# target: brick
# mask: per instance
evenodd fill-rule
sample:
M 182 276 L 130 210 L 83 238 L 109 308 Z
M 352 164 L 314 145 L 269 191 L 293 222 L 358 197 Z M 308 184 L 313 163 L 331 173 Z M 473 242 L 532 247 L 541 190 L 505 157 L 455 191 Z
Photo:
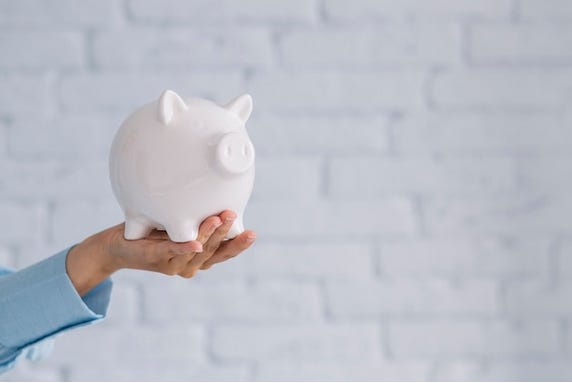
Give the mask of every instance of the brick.
M 552 358 L 549 360 L 527 360 L 526 364 L 521 361 L 501 361 L 495 360 L 488 364 L 487 369 L 476 377 L 483 381 L 538 381 L 542 380 L 551 381 L 566 381 L 572 379 L 572 368 L 569 362 L 566 358 Z
M 567 118 L 551 113 L 521 113 L 489 112 L 485 113 L 465 112 L 438 112 L 427 114 L 410 114 L 391 123 L 390 127 L 396 151 L 400 155 L 423 154 L 485 155 L 535 155 L 548 151 L 552 153 L 567 153 L 572 134 L 568 128 Z
M 556 355 L 560 350 L 560 343 L 561 336 L 558 321 L 527 321 L 520 323 L 515 323 L 507 321 L 497 321 L 490 323 L 486 323 L 483 336 L 484 344 L 484 348 L 483 352 L 488 356 L 495 358 L 508 357 L 520 357 L 537 358 Z
M 224 73 L 209 73 L 188 75 L 178 74 L 164 74 L 108 73 L 76 74 L 63 77 L 59 89 L 59 95 L 63 108 L 72 111 L 75 115 L 79 112 L 110 112 L 115 114 L 120 113 L 126 117 L 135 108 L 157 99 L 163 90 L 168 89 L 174 90 L 183 96 L 204 97 L 223 104 L 244 92 L 240 85 L 240 75 L 226 72 Z
M 515 110 L 522 111 L 553 110 L 561 108 L 566 104 L 572 85 L 569 76 L 563 71 L 548 71 L 517 69 L 510 69 L 486 70 L 482 69 L 473 71 L 460 71 L 446 72 L 439 74 L 435 77 L 431 92 L 431 96 L 437 107 L 441 109 L 470 110 Z
M 543 357 L 554 355 L 558 349 L 559 340 L 558 327 L 555 322 L 529 322 L 518 325 L 510 322 L 499 322 L 481 323 L 470 320 L 458 322 L 438 321 L 403 322 L 391 324 L 389 331 L 391 351 L 399 358 L 408 357 L 483 356 L 495 358 L 518 357 Z
M 362 324 L 321 324 L 281 325 L 268 324 L 256 326 L 216 326 L 213 331 L 212 351 L 217 358 L 233 361 L 272 361 L 293 362 L 311 359 L 316 362 L 325 361 L 366 361 L 373 364 L 381 357 L 381 334 L 378 325 Z M 236 345 L 244 345 L 247 347 L 236 347 Z
M 544 279 L 539 279 L 535 280 L 513 281 L 506 289 L 505 295 L 506 309 L 507 314 L 518 318 L 524 316 L 528 318 L 557 318 L 555 317 L 569 318 L 572 314 L 572 308 L 567 303 L 569 297 L 572 292 L 572 283 L 566 279 L 560 282 L 551 282 Z
M 423 361 L 385 361 L 372 363 L 362 362 L 322 362 L 318 363 L 305 361 L 296 363 L 296 369 L 290 365 L 282 362 L 268 362 L 262 363 L 256 372 L 256 380 L 265 381 L 279 380 L 282 381 L 423 381 L 427 380 L 431 369 L 430 363 Z
M 461 63 L 461 30 L 459 25 L 451 24 L 415 24 L 404 26 L 381 26 L 362 28 L 353 26 L 341 28 L 337 25 L 325 28 L 299 29 L 291 31 L 282 38 L 281 45 L 281 54 L 282 60 L 286 66 L 298 68 L 366 68 L 377 69 L 381 66 L 392 67 L 436 65 L 447 65 Z
M 408 0 L 396 2 L 389 0 L 361 0 L 349 2 L 341 0 L 333 0 L 325 3 L 325 10 L 328 17 L 336 21 L 359 22 L 366 20 L 411 20 L 423 22 L 427 20 L 505 20 L 509 18 L 511 11 L 511 2 L 507 0 L 496 1 L 490 0 L 476 2 L 468 0 L 434 0 L 429 2 L 422 0 Z
M 137 28 L 123 31 L 112 31 L 99 33 L 94 39 L 94 58 L 96 66 L 105 70 L 187 70 L 195 68 L 212 70 L 218 68 L 236 70 L 243 68 L 263 68 L 273 64 L 270 32 L 264 28 L 238 28 L 234 30 L 206 29 L 190 29 L 186 28 L 164 29 Z
M 422 239 L 403 242 L 382 242 L 380 247 L 379 263 L 383 274 L 413 277 L 425 277 L 431 275 L 462 278 L 478 276 L 495 278 L 513 276 L 544 276 L 548 274 L 549 266 L 549 249 L 552 243 L 548 240 L 540 238 L 509 238 L 483 235 L 465 238 L 447 236 L 443 237 Z
M 350 242 L 343 240 L 338 243 L 323 242 L 301 243 L 267 243 L 262 239 L 237 258 L 217 265 L 209 271 L 209 279 L 250 278 L 265 279 L 286 278 L 292 278 L 312 280 L 319 278 L 327 280 L 351 280 L 372 277 L 374 268 L 371 245 L 359 242 Z
M 45 27 L 78 26 L 94 28 L 104 27 L 117 22 L 119 10 L 119 2 L 115 0 L 89 0 L 85 1 L 80 4 L 72 0 L 58 0 L 57 3 L 47 2 L 40 0 L 24 0 L 16 2 L 8 0 L 0 0 L 0 26 L 38 26 Z
M 572 212 L 572 206 L 564 196 L 553 196 L 549 199 L 543 194 L 534 194 L 516 193 L 511 196 L 500 196 L 492 198 L 455 196 L 448 198 L 443 197 L 429 198 L 424 203 L 424 220 L 427 231 L 430 235 L 443 234 L 451 235 L 480 234 L 499 234 L 544 236 L 559 233 L 565 234 L 570 232 L 570 227 L 562 217 Z
M 550 2 L 546 2 L 535 0 L 520 0 L 518 3 L 519 16 L 526 21 L 557 22 L 568 22 L 572 17 L 572 4 L 566 0 L 551 0 Z M 558 36 L 560 39 L 562 36 Z
M 270 158 L 258 156 L 256 163 L 256 174 L 255 183 L 251 199 L 254 201 L 298 200 L 315 200 L 320 193 L 321 185 L 323 177 L 322 172 L 324 165 L 322 159 L 314 157 L 270 157 Z
M 0 205 L 0 216 L 6 223 L 0 231 L 0 243 L 7 244 L 16 244 L 21 241 L 31 241 L 38 240 L 45 236 L 46 212 L 45 206 L 38 203 L 34 204 L 19 203 L 14 201 L 8 201 L 4 200 Z
M 66 32 L 52 32 L 44 31 L 40 32 L 24 31 L 10 31 L 7 33 L 3 33 L 0 37 L 0 51 L 4 52 L 0 58 L 0 69 L 36 69 L 45 70 L 46 68 L 65 69 L 71 69 L 83 66 L 83 57 L 84 49 L 82 36 L 78 33 Z
M 248 89 L 258 104 L 260 109 L 272 111 L 286 112 L 325 111 L 340 113 L 345 111 L 356 112 L 365 112 L 395 110 L 417 110 L 423 107 L 423 91 L 424 73 L 413 71 L 396 71 L 377 73 L 358 72 L 338 73 L 330 71 L 315 73 L 265 73 L 255 74 L 248 84 Z M 282 90 L 277 93 L 276 89 Z
M 394 193 L 439 194 L 464 193 L 469 194 L 474 193 L 485 194 L 506 193 L 518 190 L 516 160 L 509 158 L 492 158 L 472 157 L 462 158 L 449 156 L 437 158 L 415 157 L 404 158 L 382 157 L 355 157 L 333 158 L 331 162 L 329 175 L 331 194 L 336 197 L 355 198 L 372 198 Z
M 284 154 L 307 155 L 330 154 L 352 154 L 357 152 L 365 154 L 386 153 L 389 149 L 389 139 L 388 118 L 379 116 L 341 116 L 336 118 L 315 116 L 290 116 L 274 115 L 267 113 L 259 113 L 248 122 L 247 129 L 255 145 L 257 154 L 262 155 L 280 155 Z M 255 109 L 258 108 L 258 103 L 255 99 Z
M 109 182 L 109 172 L 107 159 L 103 161 L 75 161 L 71 157 L 64 163 L 49 159 L 41 160 L 8 160 L 0 162 L 0 194 L 3 198 L 7 198 L 30 201 L 56 201 L 60 199 L 88 198 L 112 201 L 114 199 Z
M 126 327 L 113 327 L 100 326 L 96 324 L 67 333 L 57 337 L 55 347 L 51 357 L 51 362 L 58 365 L 73 367 L 81 371 L 82 367 L 92 365 L 94 361 L 94 350 L 106 351 L 97 353 L 97 364 L 102 370 L 104 365 L 112 369 L 112 364 L 124 366 L 146 365 L 162 371 L 161 363 L 205 363 L 207 358 L 205 353 L 206 339 L 205 329 L 200 326 L 181 323 L 173 324 L 161 328 L 153 327 L 132 326 Z
M 470 51 L 471 58 L 478 63 L 500 63 L 523 64 L 528 63 L 564 64 L 572 62 L 572 41 L 570 28 L 558 25 L 542 26 L 516 25 L 476 25 L 471 28 Z
M 297 0 L 285 2 L 278 0 L 269 1 L 263 0 L 249 0 L 238 3 L 231 0 L 220 0 L 215 7 L 211 2 L 203 0 L 194 0 L 190 1 L 176 0 L 161 1 L 157 0 L 137 1 L 128 1 L 128 10 L 134 20 L 141 23 L 178 24 L 194 24 L 242 23 L 267 23 L 271 24 L 312 23 L 317 17 L 317 2 L 313 0 Z
M 9 153 L 13 157 L 25 159 L 37 158 L 46 159 L 61 159 L 65 161 L 87 159 L 107 160 L 114 135 L 121 122 L 118 118 L 102 118 L 99 114 L 89 115 L 71 115 L 55 118 L 50 120 L 29 118 L 19 119 L 14 122 L 8 132 Z
M 250 367 L 243 365 L 221 365 L 204 362 L 198 363 L 193 361 L 165 360 L 160 362 L 142 363 L 138 362 L 128 363 L 123 362 L 119 367 L 116 362 L 109 361 L 93 363 L 94 362 L 78 365 L 71 365 L 67 368 L 69 379 L 75 381 L 248 381 Z
M 91 235 L 115 225 L 123 222 L 124 218 L 123 213 L 117 203 L 113 200 L 102 201 L 92 200 L 75 200 L 63 201 L 63 200 L 55 204 L 52 218 L 51 231 L 51 237 L 54 244 L 62 248 L 79 242 Z
M 61 370 L 52 366 L 45 366 L 46 360 L 36 363 L 24 359 L 18 363 L 17 367 L 14 368 L 3 373 L 1 381 L 8 382 L 37 381 L 63 381 L 63 375 Z
M 483 347 L 483 332 L 481 324 L 475 321 L 423 321 L 409 322 L 402 321 L 395 323 L 389 325 L 390 352 L 398 358 L 449 356 L 469 356 L 479 355 Z
M 436 370 L 434 377 L 435 380 L 444 381 L 537 381 L 541 380 L 552 381 L 562 381 L 569 380 L 572 375 L 572 369 L 566 359 L 558 357 L 547 360 L 542 360 L 528 359 L 524 364 L 522 360 L 498 360 L 494 359 L 486 362 L 481 362 L 467 359 L 462 361 L 448 362 L 441 364 Z
M 147 284 L 144 290 L 145 304 L 144 302 L 145 318 L 151 323 L 162 323 L 166 321 L 205 321 L 209 323 L 233 322 L 262 323 L 271 321 L 275 323 L 286 322 L 302 322 L 315 320 L 321 316 L 322 301 L 317 287 L 312 283 L 296 283 L 283 281 L 265 282 L 249 287 L 240 282 L 205 284 L 201 284 L 197 278 L 189 282 L 181 279 L 173 281 L 166 281 L 156 285 Z M 183 296 L 193 304 L 181 305 L 178 299 L 165 299 L 165 296 Z
M 28 115 L 32 113 L 39 117 L 46 116 L 51 109 L 52 101 L 50 97 L 51 80 L 49 75 L 17 75 L 15 74 L 9 75 L 5 74 L 0 74 L 0 116 Z
M 397 237 L 410 236 L 418 230 L 418 225 L 415 211 L 410 199 L 399 197 L 390 197 L 373 201 L 345 201 L 325 200 L 271 203 L 254 202 L 249 204 L 247 216 L 249 221 L 248 226 L 258 232 L 260 239 L 264 236 L 288 238 L 297 237 L 342 236 L 350 235 L 360 237 L 375 235 L 386 237 Z
M 570 157 L 564 154 L 552 153 L 548 156 L 523 158 L 519 159 L 518 170 L 521 188 L 527 192 L 541 195 L 546 194 L 553 194 L 564 195 L 572 191 L 572 181 L 568 175 L 569 171 L 567 164 Z M 566 137 L 562 137 L 563 141 Z
M 457 286 L 448 281 L 436 279 L 426 279 L 413 280 L 400 278 L 386 281 L 359 281 L 328 283 L 327 287 L 328 305 L 330 311 L 335 318 L 340 318 L 357 320 L 365 318 L 374 319 L 389 316 L 393 317 L 422 316 L 449 316 L 454 315 L 489 316 L 498 311 L 499 303 L 496 294 L 497 287 L 494 281 L 476 280 L 465 280 Z
M 435 380 L 442 381 L 463 381 L 476 380 L 476 377 L 482 375 L 483 365 L 485 363 L 469 358 L 465 358 L 460 360 L 447 361 L 438 363 L 434 370 L 433 377 Z

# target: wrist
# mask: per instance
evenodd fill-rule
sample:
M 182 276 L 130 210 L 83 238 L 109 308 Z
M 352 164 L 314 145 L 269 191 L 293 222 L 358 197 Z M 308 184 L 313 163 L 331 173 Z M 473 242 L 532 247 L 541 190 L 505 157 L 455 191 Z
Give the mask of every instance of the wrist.
M 120 268 L 112 262 L 113 260 L 109 255 L 107 248 L 100 237 L 97 234 L 88 238 L 74 246 L 69 251 L 66 260 L 66 270 L 70 279 L 80 296 L 84 295 L 97 285 L 106 279 L 112 274 Z

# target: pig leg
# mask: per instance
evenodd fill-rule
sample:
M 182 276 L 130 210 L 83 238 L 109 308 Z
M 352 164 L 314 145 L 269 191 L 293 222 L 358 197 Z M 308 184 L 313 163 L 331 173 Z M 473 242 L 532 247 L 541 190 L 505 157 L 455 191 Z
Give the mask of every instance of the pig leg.
M 226 238 L 231 239 L 235 237 L 244 231 L 244 226 L 242 217 L 237 217 L 233 224 L 229 230 L 226 236 Z
M 153 228 L 145 219 L 138 217 L 130 217 L 126 217 L 124 237 L 128 240 L 135 240 L 139 239 L 144 238 L 151 232 Z
M 196 240 L 198 236 L 198 223 L 191 221 L 181 221 L 174 224 L 166 225 L 166 230 L 172 242 L 187 242 L 192 240 Z

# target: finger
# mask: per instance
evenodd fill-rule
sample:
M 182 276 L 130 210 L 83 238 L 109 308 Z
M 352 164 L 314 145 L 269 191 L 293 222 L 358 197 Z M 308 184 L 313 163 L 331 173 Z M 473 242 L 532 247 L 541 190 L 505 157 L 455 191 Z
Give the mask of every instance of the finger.
M 250 247 L 256 241 L 256 232 L 249 230 L 242 233 L 233 239 L 232 240 L 224 241 L 214 255 L 207 260 L 201 265 L 200 269 L 204 270 L 209 269 L 213 265 L 225 261 L 234 257 Z
M 188 262 L 199 253 L 193 253 L 188 253 L 176 255 L 169 259 L 169 261 L 165 264 L 163 273 L 170 275 L 175 275 L 180 274 L 185 272 Z
M 199 253 L 203 251 L 203 244 L 197 240 L 192 241 L 179 243 L 178 242 L 166 241 L 164 243 L 166 247 L 168 252 L 176 255 L 183 254 L 195 253 Z
M 187 265 L 183 276 L 187 277 L 192 277 L 197 272 L 204 262 L 208 260 L 215 252 L 226 233 L 230 228 L 236 216 L 232 211 L 225 211 L 218 217 L 221 224 L 216 227 L 213 233 L 210 234 L 203 246 L 203 252 L 194 257 Z
M 186 278 L 189 278 L 195 275 L 195 274 L 199 269 L 213 254 L 214 253 L 204 251 L 200 253 L 196 253 L 194 257 L 188 261 L 180 275 Z
M 207 242 L 210 237 L 215 231 L 218 228 L 222 225 L 222 221 L 219 217 L 215 215 L 216 216 L 211 216 L 204 220 L 201 224 L 199 228 L 199 232 L 197 240 L 203 244 Z
M 191 241 L 182 243 L 178 243 L 170 241 L 165 241 L 161 242 L 149 240 L 147 243 L 146 248 L 152 251 L 150 266 L 154 267 L 155 271 L 170 275 L 175 275 L 184 269 L 186 265 L 197 253 L 195 250 L 197 246 L 203 246 L 197 241 Z
M 136 240 L 138 241 L 133 241 L 129 244 L 130 252 L 132 255 L 130 258 L 133 263 L 131 268 L 143 269 L 153 271 L 161 271 L 162 265 L 166 264 L 174 255 L 168 251 L 168 246 L 165 246 L 166 242 L 162 242 L 150 240 Z
M 233 211 L 229 210 L 224 210 L 219 216 L 222 222 L 222 225 L 220 225 L 204 244 L 204 251 L 213 254 L 217 250 L 221 243 L 232 226 L 237 216 Z

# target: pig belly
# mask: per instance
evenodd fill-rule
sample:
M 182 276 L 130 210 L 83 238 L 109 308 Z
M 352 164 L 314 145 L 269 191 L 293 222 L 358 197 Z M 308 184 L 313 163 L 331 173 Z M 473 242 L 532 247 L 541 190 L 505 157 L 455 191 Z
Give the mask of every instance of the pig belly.
M 183 189 L 144 198 L 140 195 L 136 198 L 125 198 L 131 201 L 138 201 L 138 203 L 126 209 L 126 239 L 137 239 L 144 238 L 154 228 L 167 231 L 171 240 L 178 242 L 185 242 L 196 239 L 201 222 L 209 216 L 219 214 L 226 209 L 234 210 L 237 214 L 237 218 L 227 237 L 231 238 L 244 231 L 242 215 L 249 196 L 249 191 L 241 191 L 238 186 L 244 187 L 244 182 L 239 185 L 228 181 L 217 187 L 199 187 L 195 184 L 192 190 Z

